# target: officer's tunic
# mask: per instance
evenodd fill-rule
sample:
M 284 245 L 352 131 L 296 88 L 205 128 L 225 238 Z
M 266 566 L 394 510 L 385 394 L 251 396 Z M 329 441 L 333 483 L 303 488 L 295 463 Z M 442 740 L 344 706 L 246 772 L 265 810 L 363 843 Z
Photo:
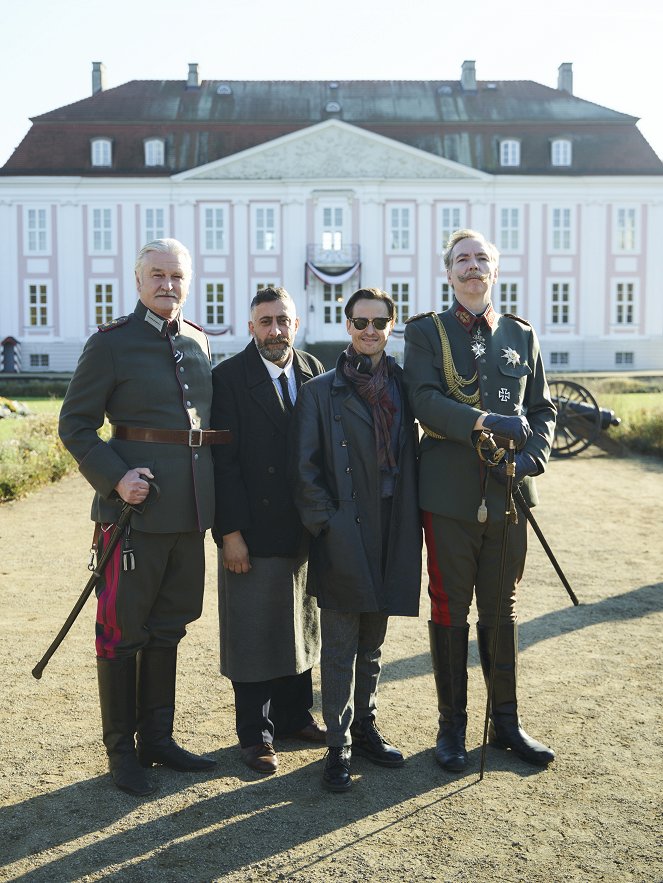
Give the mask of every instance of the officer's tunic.
M 472 443 L 473 428 L 482 411 L 526 417 L 533 432 L 524 450 L 533 457 L 542 473 L 548 460 L 554 430 L 555 408 L 549 393 L 537 337 L 529 323 L 512 316 L 496 314 L 490 303 L 482 316 L 476 317 L 455 301 L 450 309 L 437 316 L 445 331 L 456 372 L 466 381 L 476 375 L 476 381 L 460 388 L 461 396 L 479 392 L 479 401 L 474 405 L 464 402 L 449 382 L 450 368 L 445 373 L 440 335 L 431 313 L 417 318 L 406 326 L 404 372 L 405 382 L 414 414 L 426 431 L 420 448 L 419 497 L 428 544 L 432 596 L 437 582 L 441 599 L 438 609 L 433 596 L 433 620 L 445 624 L 462 625 L 467 598 L 475 585 L 480 616 L 486 622 L 493 617 L 503 520 L 506 511 L 504 486 L 490 476 L 486 482 L 485 470 Z M 518 525 L 511 525 L 505 601 L 512 619 L 515 587 L 522 574 L 526 551 L 525 519 L 521 515 Z M 538 502 L 533 478 L 525 478 L 520 487 L 530 506 Z M 474 538 L 465 558 L 461 553 L 458 525 Z M 485 489 L 486 522 L 477 520 Z M 453 600 L 456 589 L 464 596 L 455 609 Z
M 97 655 L 111 657 L 133 653 L 146 644 L 174 645 L 184 635 L 185 625 L 201 613 L 204 569 L 203 547 L 204 531 L 212 525 L 214 510 L 213 468 L 210 448 L 117 439 L 101 440 L 97 433 L 106 415 L 112 426 L 174 430 L 209 429 L 212 387 L 209 345 L 203 330 L 180 317 L 170 323 L 138 303 L 133 314 L 103 326 L 88 339 L 62 405 L 59 428 L 62 441 L 78 462 L 79 469 L 96 491 L 92 506 L 92 520 L 106 525 L 116 522 L 122 505 L 114 487 L 129 469 L 141 466 L 150 468 L 161 491 L 157 501 L 152 493 L 142 513 L 132 513 L 130 534 L 118 546 L 98 587 Z M 101 533 L 100 552 L 106 535 Z M 128 569 L 133 558 L 135 570 Z

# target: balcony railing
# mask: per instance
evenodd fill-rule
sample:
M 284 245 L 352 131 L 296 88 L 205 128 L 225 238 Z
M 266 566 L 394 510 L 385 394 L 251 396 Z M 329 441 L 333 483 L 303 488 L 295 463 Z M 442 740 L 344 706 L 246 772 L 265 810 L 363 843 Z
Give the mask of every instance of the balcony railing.
M 307 244 L 307 261 L 317 267 L 324 268 L 332 268 L 351 267 L 359 261 L 360 249 L 359 244 L 351 244 L 345 245 L 337 249 L 327 249 L 317 244 Z

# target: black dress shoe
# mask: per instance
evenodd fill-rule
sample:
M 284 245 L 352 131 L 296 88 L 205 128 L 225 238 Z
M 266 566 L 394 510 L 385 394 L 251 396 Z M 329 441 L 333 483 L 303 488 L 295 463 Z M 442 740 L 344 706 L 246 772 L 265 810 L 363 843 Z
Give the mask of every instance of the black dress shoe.
M 404 765 L 404 759 L 402 753 L 396 748 L 388 743 L 378 730 L 373 717 L 368 717 L 353 723 L 351 727 L 352 749 L 355 754 L 365 757 L 376 764 L 388 767 L 399 767 Z
M 146 796 L 157 790 L 157 786 L 148 779 L 134 752 L 129 753 L 116 754 L 109 758 L 109 769 L 115 785 L 121 790 L 135 796 Z
M 248 767 L 258 772 L 265 773 L 275 773 L 278 767 L 278 758 L 272 744 L 270 743 L 263 743 L 241 748 L 241 754 L 244 761 Z
M 350 774 L 351 750 L 351 746 L 342 746 L 340 747 L 330 747 L 325 756 L 325 763 L 322 781 L 323 787 L 329 791 L 334 792 L 340 792 L 347 791 L 352 785 L 352 780 Z
M 545 767 L 555 760 L 555 754 L 553 750 L 530 737 L 522 728 L 516 716 L 505 716 L 502 720 L 500 715 L 495 715 L 495 720 L 490 720 L 488 735 L 488 741 L 491 746 L 502 749 L 509 749 L 524 761 L 536 766 Z
M 308 742 L 320 743 L 324 743 L 326 739 L 326 726 L 318 724 L 315 720 L 310 720 L 312 721 L 300 730 L 290 735 L 289 738 L 296 739 Z
M 165 766 L 176 771 L 187 772 L 198 772 L 210 770 L 216 766 L 217 762 L 212 758 L 202 755 L 196 755 L 180 747 L 173 739 L 166 743 L 152 746 L 139 742 L 137 751 L 140 764 L 146 768 L 150 767 L 154 764 Z

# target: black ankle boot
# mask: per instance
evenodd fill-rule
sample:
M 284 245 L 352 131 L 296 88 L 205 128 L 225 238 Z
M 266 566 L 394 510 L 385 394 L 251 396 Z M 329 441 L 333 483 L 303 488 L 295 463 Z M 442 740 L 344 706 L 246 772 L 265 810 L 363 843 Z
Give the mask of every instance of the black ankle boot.
M 467 721 L 467 661 L 469 626 L 447 627 L 429 621 L 429 634 L 432 663 L 437 693 L 439 715 L 439 727 L 435 752 L 435 759 L 444 769 L 455 772 L 463 772 L 467 766 L 467 754 L 465 744 Z
M 498 636 L 488 738 L 489 744 L 497 748 L 512 750 L 516 755 L 526 762 L 538 766 L 546 766 L 556 759 L 552 749 L 533 739 L 522 729 L 518 715 L 516 690 L 517 682 L 517 623 L 500 624 Z M 478 625 L 477 632 L 480 657 L 486 686 L 489 684 L 494 628 Z
M 350 774 L 351 752 L 351 746 L 342 746 L 338 747 L 329 747 L 325 757 L 325 763 L 322 782 L 324 788 L 333 792 L 342 792 L 348 790 L 352 785 L 352 780 Z
M 180 747 L 172 738 L 174 721 L 177 647 L 146 648 L 141 649 L 138 661 L 138 736 L 137 743 L 138 759 L 144 768 L 159 764 L 177 771 L 206 771 L 216 766 L 216 761 L 210 757 L 196 755 Z
M 155 791 L 156 787 L 147 777 L 137 758 L 135 743 L 136 719 L 136 661 L 134 657 L 126 659 L 113 659 L 97 658 L 97 670 L 104 745 L 107 752 L 110 772 L 117 787 L 126 792 L 138 796 L 145 796 Z
M 356 755 L 364 757 L 378 765 L 388 767 L 400 767 L 404 765 L 403 754 L 383 737 L 376 725 L 373 715 L 353 722 L 351 726 L 352 750 Z

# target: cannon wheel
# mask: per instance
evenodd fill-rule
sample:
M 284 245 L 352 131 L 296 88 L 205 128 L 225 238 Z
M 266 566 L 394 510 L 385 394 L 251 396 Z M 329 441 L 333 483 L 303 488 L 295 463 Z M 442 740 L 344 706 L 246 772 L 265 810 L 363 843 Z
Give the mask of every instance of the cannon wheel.
M 597 402 L 588 390 L 575 382 L 558 379 L 549 382 L 551 396 L 557 408 L 557 417 L 551 454 L 555 457 L 568 457 L 576 455 L 591 445 L 598 437 L 601 430 L 601 413 Z M 582 413 L 579 413 L 578 405 L 582 406 Z

